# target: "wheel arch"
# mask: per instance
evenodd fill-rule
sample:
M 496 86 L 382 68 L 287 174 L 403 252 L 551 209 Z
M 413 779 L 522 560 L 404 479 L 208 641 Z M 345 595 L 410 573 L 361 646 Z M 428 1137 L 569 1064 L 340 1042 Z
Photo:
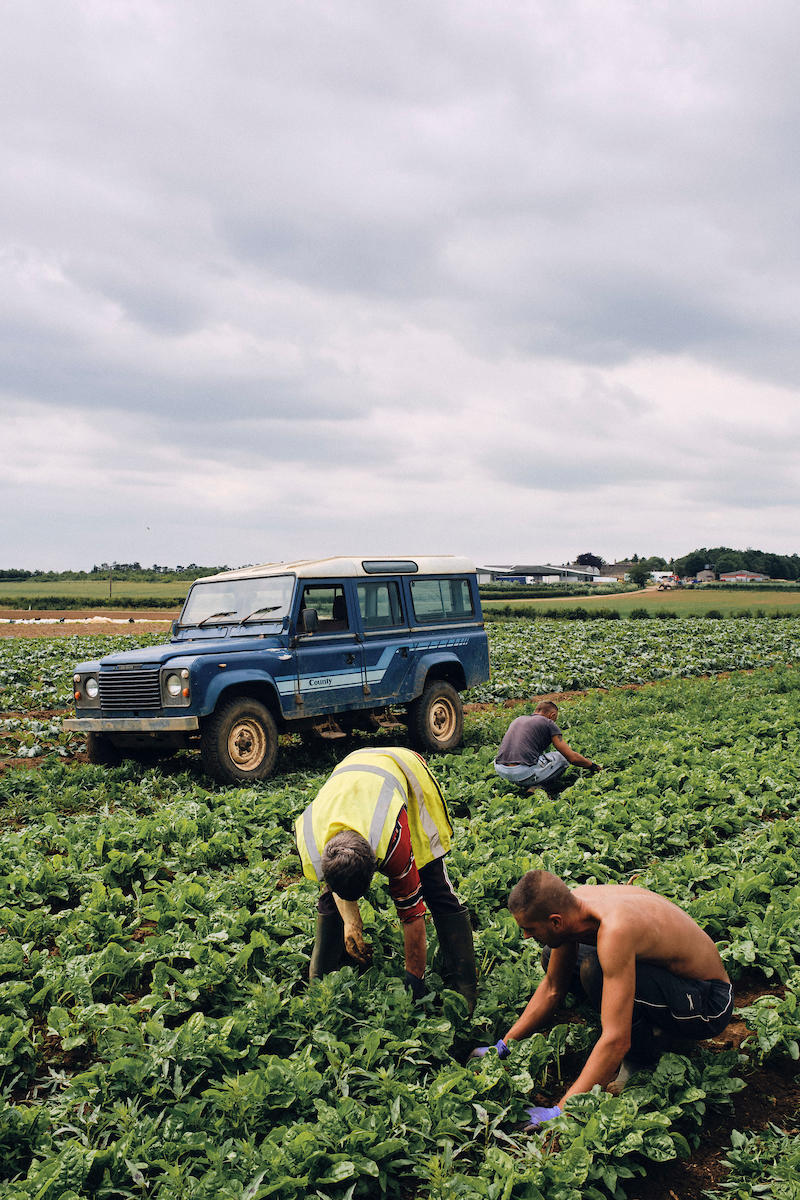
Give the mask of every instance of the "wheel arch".
M 285 729 L 285 720 L 276 688 L 273 682 L 264 678 L 255 678 L 251 677 L 245 678 L 220 680 L 220 686 L 210 698 L 213 700 L 206 717 L 210 716 L 221 704 L 240 697 L 257 700 L 269 710 L 280 730 Z
M 463 665 L 455 655 L 446 656 L 426 656 L 421 659 L 417 667 L 414 692 L 416 696 L 421 695 L 425 688 L 434 682 L 447 682 L 459 692 L 466 688 L 466 675 Z

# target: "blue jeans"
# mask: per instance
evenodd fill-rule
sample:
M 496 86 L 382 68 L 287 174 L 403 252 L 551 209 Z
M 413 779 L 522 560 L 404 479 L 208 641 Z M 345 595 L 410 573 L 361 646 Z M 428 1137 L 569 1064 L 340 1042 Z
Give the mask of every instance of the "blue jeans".
M 566 758 L 558 751 L 555 750 L 542 754 L 535 764 L 518 764 L 510 765 L 494 762 L 495 772 L 507 781 L 523 788 L 543 785 L 556 782 L 565 772 L 569 764 Z

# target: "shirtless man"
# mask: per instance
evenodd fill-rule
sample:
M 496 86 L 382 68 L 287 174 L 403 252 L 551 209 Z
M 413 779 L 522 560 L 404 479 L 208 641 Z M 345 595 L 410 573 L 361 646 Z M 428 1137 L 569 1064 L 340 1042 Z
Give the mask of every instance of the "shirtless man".
M 579 981 L 590 1002 L 601 1012 L 601 1034 L 580 1074 L 554 1108 L 530 1108 L 531 1128 L 560 1114 L 567 1097 L 610 1084 L 630 1049 L 636 1058 L 651 1061 L 659 1055 L 658 1033 L 699 1040 L 717 1035 L 731 1020 L 734 992 L 714 942 L 688 915 L 667 899 L 645 889 L 627 885 L 584 885 L 571 889 L 558 877 L 542 870 L 528 871 L 511 891 L 507 905 L 526 938 L 533 937 L 545 946 L 546 973 L 522 1014 L 495 1047 L 502 1058 L 509 1054 L 508 1043 L 528 1036 L 549 1020 L 562 1002 L 567 991 Z M 478 1056 L 490 1049 L 481 1046 L 473 1053 Z

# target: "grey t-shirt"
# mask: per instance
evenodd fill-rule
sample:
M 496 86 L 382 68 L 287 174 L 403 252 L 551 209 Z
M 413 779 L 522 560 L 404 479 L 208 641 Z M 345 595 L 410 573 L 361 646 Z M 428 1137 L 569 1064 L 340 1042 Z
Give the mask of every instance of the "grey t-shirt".
M 515 764 L 534 765 L 552 742 L 553 737 L 562 737 L 561 730 L 551 719 L 539 714 L 516 717 L 511 723 L 502 741 L 495 760 L 504 765 Z

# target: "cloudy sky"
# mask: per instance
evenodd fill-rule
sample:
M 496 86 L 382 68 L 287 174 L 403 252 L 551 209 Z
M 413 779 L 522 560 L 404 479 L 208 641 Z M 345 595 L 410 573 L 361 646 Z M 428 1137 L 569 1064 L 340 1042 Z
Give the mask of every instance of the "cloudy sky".
M 679 555 L 704 544 L 799 553 L 800 309 L 800 9 L 795 0 L 491 0 L 10 0 L 3 6 L 0 225 L 0 567 L 83 569 L 105 560 L 236 565 L 333 553 L 466 553 L 479 562 L 565 561 L 579 553 Z

